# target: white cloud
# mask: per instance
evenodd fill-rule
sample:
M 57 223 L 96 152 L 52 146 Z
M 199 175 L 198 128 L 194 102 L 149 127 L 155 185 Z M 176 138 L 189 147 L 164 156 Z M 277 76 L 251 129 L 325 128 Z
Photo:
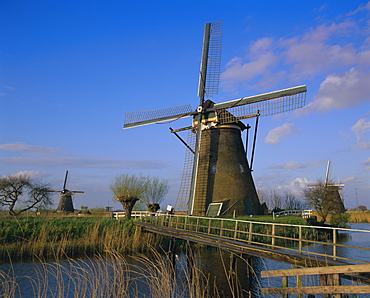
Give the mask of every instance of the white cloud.
M 50 155 L 59 154 L 61 153 L 60 149 L 56 148 L 40 146 L 36 145 L 25 144 L 25 143 L 20 142 L 18 143 L 0 144 L 0 150 L 2 150 L 12 152 L 24 153 L 40 155 Z
M 341 66 L 353 65 L 356 61 L 356 50 L 351 43 L 342 45 L 336 44 L 330 44 L 328 40 L 331 36 L 339 32 L 342 34 L 356 25 L 350 21 L 337 24 L 332 24 L 328 26 L 322 25 L 315 28 L 307 33 L 288 40 L 284 40 L 279 44 L 286 49 L 284 56 L 286 60 L 286 63 L 292 65 L 292 76 L 304 78 L 303 77 L 320 72 L 322 72 L 326 69 Z
M 311 111 L 324 111 L 334 109 L 342 109 L 357 106 L 359 103 L 369 101 L 370 87 L 370 69 L 363 71 L 354 67 L 344 73 L 332 74 L 327 76 L 327 77 L 321 84 L 318 93 L 315 97 L 314 100 L 303 109 L 303 113 Z
M 12 143 L 10 144 L 0 144 L 0 150 L 19 153 L 20 154 L 30 154 L 27 156 L 16 156 L 4 158 L 0 158 L 0 165 L 24 166 L 54 168 L 54 167 L 69 168 L 90 168 L 123 169 L 121 170 L 130 169 L 160 169 L 169 167 L 170 163 L 168 162 L 153 160 L 121 160 L 105 158 L 85 158 L 81 157 L 67 156 L 61 152 L 58 148 L 40 146 L 36 145 L 31 145 L 23 143 Z
M 295 161 L 291 161 L 286 163 L 283 163 L 278 165 L 272 164 L 269 167 L 268 165 L 268 169 L 287 170 L 293 170 L 311 168 L 315 168 L 321 165 L 326 162 L 323 160 L 319 160 L 317 161 L 302 163 L 300 163 Z
M 370 112 L 360 118 L 351 128 L 351 129 L 355 134 L 357 142 L 356 148 L 354 149 L 362 150 L 366 149 L 370 149 L 370 139 L 368 134 L 366 133 L 370 132 L 370 121 L 366 118 L 370 118 Z
M 273 145 L 280 143 L 281 139 L 285 136 L 286 136 L 298 133 L 298 130 L 294 127 L 293 123 L 286 123 L 282 125 L 271 130 L 268 134 L 264 141 L 266 143 L 271 144 L 275 144 Z
M 286 185 L 279 185 L 276 189 L 289 191 L 296 196 L 300 197 L 302 194 L 303 190 L 307 188 L 307 185 L 315 183 L 313 182 L 315 181 L 311 181 L 306 178 L 298 177 Z
M 368 158 L 363 162 L 362 163 L 365 167 L 365 171 L 370 171 L 370 157 Z
M 245 62 L 242 58 L 236 57 L 229 62 L 226 66 L 227 67 L 226 72 L 222 73 L 221 77 L 226 83 L 230 82 L 235 83 L 246 81 L 248 81 L 256 77 L 265 73 L 277 59 L 275 55 L 271 52 L 267 52 L 259 55 L 252 61 Z
M 242 90 L 246 88 L 265 89 L 270 89 L 284 82 L 284 86 L 290 80 L 292 84 L 302 83 L 302 79 L 323 79 L 318 94 L 314 97 L 314 101 L 305 108 L 298 112 L 298 114 L 334 109 L 341 109 L 355 106 L 359 103 L 369 100 L 370 88 L 370 39 L 367 33 L 370 27 L 366 23 L 366 18 L 349 16 L 363 11 L 367 14 L 370 6 L 369 2 L 365 5 L 360 7 L 345 18 L 341 15 L 337 19 L 342 21 L 320 24 L 299 35 L 287 38 L 263 38 L 259 39 L 249 46 L 247 54 L 239 57 L 235 57 L 226 65 L 226 69 L 221 76 L 223 87 L 229 90 Z
M 72 157 L 40 157 L 36 158 L 30 157 L 12 157 L 10 158 L 0 158 L 0 165 L 11 165 L 39 167 L 56 168 L 54 167 L 65 168 L 93 168 L 122 169 L 122 170 L 129 169 L 156 169 L 165 168 L 169 167 L 170 163 L 168 162 L 152 160 L 127 160 L 105 159 L 92 158 Z
M 50 174 L 46 172 L 34 171 L 19 171 L 19 172 L 12 174 L 7 175 L 3 175 L 3 177 L 10 176 L 18 177 L 21 176 L 26 176 L 30 178 L 38 180 L 47 177 L 51 176 L 50 175 Z

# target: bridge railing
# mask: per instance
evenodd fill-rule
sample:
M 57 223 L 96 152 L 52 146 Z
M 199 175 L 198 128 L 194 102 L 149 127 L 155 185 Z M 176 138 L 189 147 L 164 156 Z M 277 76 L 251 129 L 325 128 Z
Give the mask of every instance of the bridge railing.
M 358 233 L 367 234 L 366 237 L 370 237 L 369 230 L 350 229 L 327 227 L 321 227 L 306 225 L 299 225 L 276 223 L 272 223 L 220 218 L 170 215 L 168 216 L 155 216 L 142 218 L 141 221 L 149 222 L 153 224 L 171 228 L 181 229 L 194 232 L 221 237 L 243 242 L 249 244 L 297 252 L 301 254 L 330 258 L 334 260 L 339 260 L 348 261 L 354 263 L 370 263 L 370 247 L 353 246 L 340 243 L 338 238 L 344 233 Z M 354 259 L 344 256 L 344 252 L 349 249 L 357 251 L 351 256 L 363 256 L 363 260 Z
M 160 212 L 141 211 L 132 211 L 131 214 L 131 218 L 143 218 L 153 216 L 161 216 L 169 214 L 167 213 L 169 212 L 164 212 L 158 211 Z M 123 210 L 123 212 L 114 212 L 112 213 L 112 217 L 116 219 L 123 218 L 124 218 L 126 214 Z
M 273 212 L 273 219 L 275 216 L 286 215 L 293 215 L 302 216 L 304 218 L 310 218 L 312 216 L 313 212 L 313 210 L 282 210 L 284 211 L 277 212 Z

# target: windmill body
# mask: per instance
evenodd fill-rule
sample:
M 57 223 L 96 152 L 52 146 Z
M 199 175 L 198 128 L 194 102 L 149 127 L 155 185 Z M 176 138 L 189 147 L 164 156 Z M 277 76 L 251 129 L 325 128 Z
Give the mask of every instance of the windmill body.
M 330 179 L 329 180 L 330 174 L 330 169 L 331 163 L 332 162 L 328 161 L 327 166 L 325 182 L 325 191 L 333 200 L 337 207 L 337 211 L 341 213 L 343 213 L 346 211 L 343 198 L 341 191 L 344 186 L 344 184 L 338 183 L 339 184 L 329 183 Z
M 67 181 L 68 175 L 68 171 L 66 171 L 66 174 L 63 186 L 63 189 L 60 191 L 53 191 L 51 192 L 59 193 L 60 198 L 56 212 L 69 212 L 73 213 L 75 210 L 73 204 L 72 196 L 77 193 L 85 193 L 82 191 L 71 191 L 67 189 L 66 188 Z
M 261 214 L 267 211 L 265 206 L 260 203 L 242 140 L 242 133 L 246 126 L 242 123 L 242 119 L 270 115 L 284 112 L 303 107 L 305 103 L 306 85 L 238 99 L 220 103 L 215 103 L 204 98 L 217 93 L 218 81 L 220 67 L 221 47 L 220 36 L 221 26 L 220 22 L 206 24 L 203 43 L 203 49 L 198 90 L 200 104 L 195 111 L 188 105 L 158 110 L 139 112 L 126 112 L 124 128 L 128 128 L 167 121 L 175 120 L 186 117 L 193 117 L 191 126 L 171 131 L 176 134 L 181 131 L 190 129 L 187 154 L 183 175 L 183 179 L 175 208 L 175 211 L 186 211 L 190 215 L 207 215 L 207 211 L 212 204 L 220 204 L 222 214 L 234 215 Z
M 60 194 L 60 198 L 58 206 L 56 210 L 56 211 L 69 212 L 74 212 L 75 209 L 74 208 L 72 199 L 72 195 L 62 194 Z

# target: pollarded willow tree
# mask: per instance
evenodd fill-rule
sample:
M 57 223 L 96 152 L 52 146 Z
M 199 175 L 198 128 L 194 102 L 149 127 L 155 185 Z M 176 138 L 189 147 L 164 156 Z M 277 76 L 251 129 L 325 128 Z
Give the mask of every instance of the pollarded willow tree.
M 169 190 L 170 189 L 168 180 L 164 179 L 161 179 L 157 177 L 151 177 L 147 176 L 147 182 L 143 197 L 143 200 L 147 207 L 148 207 L 148 211 L 152 212 L 156 212 L 160 209 L 160 205 L 163 201 Z
M 51 196 L 51 190 L 48 184 L 32 179 L 26 175 L 8 175 L 0 178 L 0 204 L 8 208 L 9 215 L 16 216 L 22 213 L 33 209 L 38 210 L 45 209 L 52 205 Z
M 144 197 L 144 193 L 146 189 L 147 185 L 147 178 L 140 175 L 130 174 L 122 174 L 116 176 L 113 180 L 109 187 L 113 194 L 113 200 L 121 203 L 125 211 L 125 215 L 126 219 L 130 220 L 132 210 L 136 202 Z

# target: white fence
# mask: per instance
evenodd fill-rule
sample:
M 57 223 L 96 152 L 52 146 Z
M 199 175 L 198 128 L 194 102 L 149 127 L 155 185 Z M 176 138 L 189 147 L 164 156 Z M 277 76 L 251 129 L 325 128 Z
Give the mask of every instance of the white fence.
M 304 218 L 308 218 L 312 216 L 313 212 L 313 210 L 285 210 L 283 211 L 278 212 L 274 213 L 273 211 L 273 217 L 283 215 L 295 215 L 302 216 Z
M 168 212 L 164 212 L 160 211 L 156 212 L 142 211 L 132 211 L 131 214 L 131 218 L 142 218 L 152 216 L 163 216 L 168 214 Z M 125 212 L 113 212 L 113 218 L 119 219 L 120 218 L 124 218 L 125 216 Z

